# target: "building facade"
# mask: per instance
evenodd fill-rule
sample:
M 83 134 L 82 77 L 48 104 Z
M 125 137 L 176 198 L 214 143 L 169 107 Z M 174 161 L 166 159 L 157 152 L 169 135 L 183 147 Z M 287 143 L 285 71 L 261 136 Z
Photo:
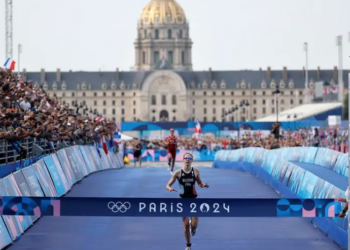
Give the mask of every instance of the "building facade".
M 269 67 L 265 69 L 234 71 L 217 71 L 210 68 L 206 71 L 193 71 L 192 60 L 192 41 L 190 37 L 189 24 L 183 10 L 175 0 L 152 0 L 143 10 L 137 29 L 137 37 L 134 43 L 135 49 L 135 71 L 126 72 L 117 70 L 113 72 L 61 72 L 58 68 L 57 72 L 47 72 L 43 69 L 39 72 L 23 72 L 24 80 L 31 80 L 37 85 L 71 105 L 78 103 L 85 106 L 90 110 L 117 121 L 185 121 L 197 119 L 201 121 L 221 121 L 224 112 L 238 106 L 244 101 L 246 105 L 242 106 L 239 113 L 225 118 L 233 121 L 252 120 L 276 113 L 275 97 L 273 93 L 278 84 L 281 93 L 279 99 L 279 112 L 303 104 L 305 96 L 306 69 L 296 70 L 289 70 L 285 67 L 280 70 L 274 70 Z M 333 85 L 338 84 L 338 71 L 335 66 L 332 70 L 308 70 L 308 86 L 312 90 L 316 82 L 323 81 Z M 348 87 L 346 74 L 350 71 L 345 71 L 343 82 Z

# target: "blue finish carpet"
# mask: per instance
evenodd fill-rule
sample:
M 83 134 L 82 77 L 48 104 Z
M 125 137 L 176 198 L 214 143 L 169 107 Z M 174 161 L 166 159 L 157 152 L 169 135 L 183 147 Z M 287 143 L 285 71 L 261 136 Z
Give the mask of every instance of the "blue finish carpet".
M 116 217 L 110 218 L 102 217 L 46 217 L 41 219 L 23 235 L 21 239 L 8 249 L 13 250 L 37 250 L 41 249 L 60 250 L 109 250 L 113 249 L 148 250 L 184 250 L 186 246 L 183 234 L 183 228 L 181 218 L 130 218 Z M 192 238 L 193 250 L 272 250 L 276 249 L 291 250 L 299 249 L 318 250 L 334 250 L 339 248 L 304 218 L 200 218 L 196 236 Z M 81 184 L 76 185 L 67 197 L 164 197 L 173 198 L 177 197 L 178 193 L 170 193 L 165 190 L 165 186 L 171 176 L 165 168 L 129 168 L 120 170 L 114 170 L 97 173 L 83 180 Z M 245 173 L 224 169 L 200 168 L 202 179 L 211 185 L 209 189 L 198 189 L 199 197 L 208 198 L 279 198 L 278 194 L 267 185 L 255 177 Z

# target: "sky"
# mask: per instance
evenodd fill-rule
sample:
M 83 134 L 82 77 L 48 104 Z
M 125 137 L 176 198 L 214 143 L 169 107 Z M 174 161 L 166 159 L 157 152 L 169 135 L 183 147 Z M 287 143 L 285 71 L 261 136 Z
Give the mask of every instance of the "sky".
M 183 7 L 190 24 L 190 35 L 193 41 L 193 70 L 240 70 L 247 69 L 254 70 L 270 68 L 281 70 L 285 67 L 289 69 L 301 69 L 305 64 L 304 42 L 308 42 L 308 69 L 315 69 L 319 66 L 323 69 L 331 69 L 339 64 L 339 55 L 335 37 L 343 35 L 343 69 L 350 69 L 350 43 L 349 39 L 350 25 L 349 14 L 350 0 L 189 0 L 176 0 Z M 18 43 L 23 45 L 23 52 L 20 58 L 20 67 L 30 71 L 39 71 L 43 68 L 47 71 L 54 71 L 59 68 L 63 71 L 114 71 L 118 68 L 128 72 L 134 63 L 134 49 L 133 45 L 137 32 L 137 24 L 143 8 L 151 0 L 15 0 L 13 4 L 13 49 L 15 60 L 17 60 Z M 0 21 L 0 58 L 5 61 L 5 23 Z M 0 10 L 5 16 L 5 0 L 0 2 Z

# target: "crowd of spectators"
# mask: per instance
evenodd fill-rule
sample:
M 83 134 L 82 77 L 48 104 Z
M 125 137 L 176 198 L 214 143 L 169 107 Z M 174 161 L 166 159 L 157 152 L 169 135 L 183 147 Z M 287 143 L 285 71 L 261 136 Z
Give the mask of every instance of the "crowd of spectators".
M 218 138 L 213 136 L 212 134 L 207 135 L 203 135 L 199 138 L 190 138 L 183 136 L 178 136 L 178 149 L 191 150 L 209 150 L 214 152 L 223 149 L 238 149 L 248 147 L 259 147 L 267 149 L 275 149 L 287 147 L 304 147 L 302 146 L 325 147 L 344 152 L 348 149 L 348 136 L 347 132 L 343 131 L 340 133 L 335 129 L 330 130 L 326 129 L 321 131 L 318 129 L 310 129 L 304 128 L 297 131 L 279 129 L 276 131 L 278 124 L 273 126 L 269 134 L 265 134 L 258 131 L 244 131 L 240 136 L 235 138 L 225 137 Z M 148 141 L 140 140 L 133 140 L 124 142 L 126 150 L 134 150 L 136 146 L 142 145 L 142 149 L 166 149 L 167 145 L 164 139 L 156 139 Z
M 27 150 L 20 141 L 25 138 L 38 138 L 45 139 L 53 145 L 52 142 L 67 141 L 74 145 L 79 142 L 79 144 L 88 144 L 100 139 L 103 136 L 113 136 L 116 129 L 115 123 L 105 119 L 88 117 L 87 115 L 80 114 L 78 106 L 72 107 L 68 104 L 64 104 L 57 98 L 45 92 L 41 86 L 34 86 L 32 82 L 28 81 L 23 81 L 20 76 L 16 76 L 11 70 L 0 69 L 0 139 L 8 141 L 19 154 L 21 159 L 26 158 Z

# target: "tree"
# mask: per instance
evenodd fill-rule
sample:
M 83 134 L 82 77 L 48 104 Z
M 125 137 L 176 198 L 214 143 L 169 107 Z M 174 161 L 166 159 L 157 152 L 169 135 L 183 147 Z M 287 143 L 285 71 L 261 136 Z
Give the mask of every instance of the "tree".
M 344 120 L 348 120 L 349 118 L 349 107 L 348 102 L 349 94 L 347 93 L 344 99 L 343 108 L 343 116 Z

